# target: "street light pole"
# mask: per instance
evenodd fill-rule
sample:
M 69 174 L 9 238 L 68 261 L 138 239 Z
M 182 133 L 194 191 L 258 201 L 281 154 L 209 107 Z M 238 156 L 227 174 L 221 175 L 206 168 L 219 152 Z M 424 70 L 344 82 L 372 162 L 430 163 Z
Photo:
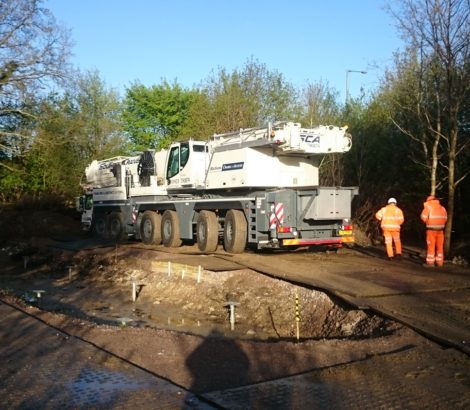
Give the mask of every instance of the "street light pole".
M 352 70 L 348 69 L 347 71 L 346 69 L 346 91 L 345 100 L 345 104 L 347 104 L 349 99 L 349 82 L 348 77 L 349 79 L 349 73 L 354 73 L 367 74 L 367 71 L 359 70 Z

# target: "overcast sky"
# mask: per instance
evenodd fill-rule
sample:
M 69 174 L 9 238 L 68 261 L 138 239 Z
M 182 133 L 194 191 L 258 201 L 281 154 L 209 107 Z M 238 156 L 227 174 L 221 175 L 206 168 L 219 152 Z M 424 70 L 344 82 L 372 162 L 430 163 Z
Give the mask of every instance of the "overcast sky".
M 366 70 L 368 74 L 348 73 L 349 92 L 352 97 L 357 97 L 362 86 L 367 93 L 376 88 L 384 69 L 391 65 L 393 53 L 402 45 L 390 16 L 383 9 L 384 0 L 297 0 L 284 1 L 272 0 L 77 0 L 45 0 L 44 5 L 52 11 L 59 23 L 69 28 L 74 42 L 73 64 L 82 70 L 98 70 L 108 86 L 122 90 L 136 80 L 147 86 L 160 83 L 161 79 L 176 80 L 185 87 L 197 85 L 214 70 L 223 67 L 230 71 L 242 67 L 251 57 L 266 65 L 271 70 L 276 70 L 297 87 L 322 80 L 338 91 L 343 101 L 345 96 L 347 70 Z

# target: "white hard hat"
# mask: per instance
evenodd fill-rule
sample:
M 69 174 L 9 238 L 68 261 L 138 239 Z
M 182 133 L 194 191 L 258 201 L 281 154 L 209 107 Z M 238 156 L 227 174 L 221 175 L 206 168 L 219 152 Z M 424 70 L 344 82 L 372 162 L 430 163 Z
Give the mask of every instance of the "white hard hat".
M 392 197 L 388 199 L 388 204 L 395 203 L 393 204 L 397 204 L 397 200 L 394 198 Z

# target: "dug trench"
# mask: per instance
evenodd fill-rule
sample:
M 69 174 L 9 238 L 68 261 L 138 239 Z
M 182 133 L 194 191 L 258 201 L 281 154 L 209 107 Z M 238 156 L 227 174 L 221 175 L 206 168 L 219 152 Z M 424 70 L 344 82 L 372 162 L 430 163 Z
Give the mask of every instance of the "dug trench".
M 396 322 L 352 308 L 318 290 L 310 289 L 264 275 L 248 269 L 239 269 L 214 271 L 183 263 L 176 256 L 171 262 L 164 252 L 136 248 L 130 245 L 96 247 L 75 251 L 59 249 L 45 239 L 3 245 L 0 255 L 1 266 L 0 285 L 3 301 L 37 317 L 69 335 L 79 337 L 195 392 L 205 392 L 279 378 L 312 370 L 362 360 L 375 355 L 381 355 L 429 342 Z M 230 304 L 234 305 L 231 317 Z
M 162 252 L 137 249 L 125 246 L 105 247 L 75 252 L 51 249 L 33 252 L 22 249 L 4 249 L 18 265 L 4 279 L 8 279 L 4 287 L 10 287 L 15 296 L 46 311 L 59 313 L 101 325 L 167 329 L 206 337 L 213 332 L 229 338 L 275 341 L 289 341 L 351 338 L 358 340 L 391 334 L 399 327 L 396 323 L 352 308 L 320 291 L 300 286 L 264 275 L 249 269 L 235 269 L 228 271 L 213 271 L 176 261 L 168 261 L 168 255 Z

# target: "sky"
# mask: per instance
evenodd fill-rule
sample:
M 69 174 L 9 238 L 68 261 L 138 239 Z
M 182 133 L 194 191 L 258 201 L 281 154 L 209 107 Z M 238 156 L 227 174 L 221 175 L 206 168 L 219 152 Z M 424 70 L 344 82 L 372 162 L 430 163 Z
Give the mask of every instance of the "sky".
M 347 86 L 349 95 L 354 98 L 359 96 L 362 88 L 367 94 L 377 87 L 385 69 L 391 66 L 393 54 L 402 44 L 391 17 L 382 9 L 386 1 L 378 0 L 184 0 L 44 0 L 43 5 L 52 12 L 58 23 L 70 29 L 73 43 L 72 63 L 82 71 L 97 70 L 108 86 L 122 92 L 135 81 L 147 86 L 158 84 L 163 80 L 176 81 L 187 89 L 198 85 L 219 69 L 224 67 L 228 72 L 244 66 L 250 58 L 265 64 L 269 70 L 281 73 L 285 79 L 300 89 L 308 83 L 326 82 L 339 93 L 340 100 L 344 101 Z M 367 74 L 354 72 L 367 70 Z

